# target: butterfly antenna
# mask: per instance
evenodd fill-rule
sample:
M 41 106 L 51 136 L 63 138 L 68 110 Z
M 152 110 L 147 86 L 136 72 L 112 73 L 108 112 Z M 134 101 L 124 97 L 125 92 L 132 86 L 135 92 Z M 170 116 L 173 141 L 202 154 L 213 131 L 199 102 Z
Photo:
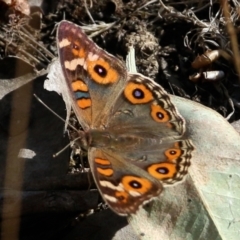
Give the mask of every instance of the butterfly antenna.
M 35 94 L 33 94 L 36 99 L 44 106 L 57 117 L 65 123 L 67 122 L 60 116 L 49 107 Z M 69 123 L 67 123 L 69 127 L 70 127 L 74 130 L 78 132 L 78 131 L 74 126 Z
M 71 144 L 71 142 L 68 144 L 58 152 L 54 154 L 53 153 L 53 158 L 57 157 L 59 155 L 68 148 Z
M 36 99 L 45 107 L 57 117 L 65 123 L 67 122 L 60 116 L 49 107 L 35 94 L 33 94 Z M 58 152 L 54 154 L 53 155 L 54 159 L 56 157 L 64 151 L 76 141 L 80 139 L 82 137 L 79 137 L 75 139 L 68 144 Z M 68 126 L 72 128 L 74 130 L 78 132 L 78 131 L 74 126 L 69 123 L 68 122 Z
M 75 139 L 68 144 L 58 152 L 54 154 L 53 155 L 54 159 L 56 157 L 64 151 L 75 142 L 81 138 L 82 137 L 79 137 Z

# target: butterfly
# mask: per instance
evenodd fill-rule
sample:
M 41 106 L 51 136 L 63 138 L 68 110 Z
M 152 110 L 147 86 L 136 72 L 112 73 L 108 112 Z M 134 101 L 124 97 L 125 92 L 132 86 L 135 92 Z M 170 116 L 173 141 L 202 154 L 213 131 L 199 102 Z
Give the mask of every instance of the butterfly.
M 178 112 L 165 90 L 152 80 L 140 74 L 134 74 L 128 73 L 124 64 L 118 59 L 97 46 L 83 31 L 79 26 L 64 20 L 59 23 L 57 31 L 57 44 L 61 67 L 67 85 L 67 93 L 70 97 L 72 107 L 83 130 L 77 131 L 80 147 L 88 152 L 89 164 L 96 184 L 103 198 L 112 210 L 120 215 L 135 214 L 140 206 L 158 196 L 163 190 L 163 186 L 173 184 L 182 180 L 187 173 L 194 148 L 191 139 L 184 139 L 185 121 Z

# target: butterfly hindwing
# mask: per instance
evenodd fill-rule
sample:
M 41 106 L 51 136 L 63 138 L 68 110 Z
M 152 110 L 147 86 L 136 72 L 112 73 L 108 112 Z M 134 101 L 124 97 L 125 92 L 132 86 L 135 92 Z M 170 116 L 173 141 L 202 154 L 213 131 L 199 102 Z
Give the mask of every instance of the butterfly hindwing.
M 152 177 L 144 171 L 128 162 L 123 160 L 120 155 L 105 149 L 100 149 L 92 148 L 89 152 L 89 159 L 91 159 L 90 163 L 94 178 L 100 191 L 103 198 L 114 211 L 120 215 L 126 215 L 131 214 L 136 212 L 142 204 L 157 196 L 161 193 L 162 189 L 161 183 Z

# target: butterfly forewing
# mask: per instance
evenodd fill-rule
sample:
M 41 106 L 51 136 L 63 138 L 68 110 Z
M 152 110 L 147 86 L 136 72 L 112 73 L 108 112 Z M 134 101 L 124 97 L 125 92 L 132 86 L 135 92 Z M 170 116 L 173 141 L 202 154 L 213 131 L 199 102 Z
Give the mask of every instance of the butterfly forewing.
M 135 133 L 141 136 L 146 133 L 160 139 L 169 138 L 178 138 L 182 136 L 185 131 L 185 122 L 171 101 L 170 96 L 166 93 L 164 89 L 150 79 L 140 74 L 129 74 L 127 82 L 121 94 L 118 98 L 113 107 L 111 113 L 111 118 L 107 128 L 122 132 L 125 131 L 130 131 L 134 134 Z
M 117 59 L 100 48 L 87 37 L 80 27 L 67 21 L 62 21 L 59 25 L 57 35 L 59 54 L 62 69 L 72 95 L 73 100 L 73 108 L 80 122 L 83 126 L 85 130 L 90 127 L 96 128 L 101 126 L 107 116 L 111 107 L 120 91 L 123 87 L 127 78 L 127 73 L 125 67 L 122 62 Z

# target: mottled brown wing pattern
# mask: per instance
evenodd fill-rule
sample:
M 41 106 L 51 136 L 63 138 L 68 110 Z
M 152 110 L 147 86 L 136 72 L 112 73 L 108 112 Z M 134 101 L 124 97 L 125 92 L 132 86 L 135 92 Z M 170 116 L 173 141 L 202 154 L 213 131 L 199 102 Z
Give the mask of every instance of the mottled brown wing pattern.
M 59 25 L 57 35 L 59 54 L 60 61 L 64 75 L 67 81 L 73 101 L 73 108 L 80 122 L 85 130 L 91 127 L 100 127 L 108 115 L 110 109 L 120 91 L 123 87 L 127 78 L 127 74 L 126 69 L 122 62 L 99 47 L 91 40 L 87 37 L 80 27 L 67 21 L 62 21 Z
M 123 160 L 122 156 L 110 151 L 105 149 L 100 149 L 92 148 L 89 152 L 89 158 L 93 160 L 90 163 L 91 168 L 94 173 L 93 175 L 96 183 L 101 193 L 103 198 L 108 204 L 113 211 L 122 216 L 135 213 L 139 208 L 143 204 L 149 201 L 160 194 L 163 189 L 162 184 L 156 179 L 143 170 L 134 166 L 128 161 Z
M 67 84 L 68 92 L 71 96 L 73 109 L 85 132 L 79 132 L 79 137 L 84 149 L 88 148 L 89 163 L 97 186 L 104 199 L 114 211 L 120 215 L 126 215 L 136 213 L 140 206 L 158 195 L 163 191 L 163 184 L 171 184 L 181 181 L 187 173 L 194 148 L 192 142 L 184 136 L 186 124 L 174 105 L 166 91 L 152 80 L 140 74 L 129 74 L 120 60 L 104 51 L 88 38 L 79 26 L 63 20 L 58 26 L 57 40 L 61 65 Z

